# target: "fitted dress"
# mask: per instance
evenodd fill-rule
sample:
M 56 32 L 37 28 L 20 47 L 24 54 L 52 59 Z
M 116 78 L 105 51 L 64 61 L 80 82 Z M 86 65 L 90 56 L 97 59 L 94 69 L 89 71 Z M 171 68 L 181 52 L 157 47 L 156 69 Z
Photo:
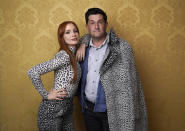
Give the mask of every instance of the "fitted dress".
M 58 52 L 54 58 L 47 61 L 39 64 L 31 68 L 28 72 L 28 74 L 34 86 L 43 98 L 43 99 L 40 104 L 38 112 L 38 127 L 40 131 L 60 131 L 58 130 L 67 131 L 72 131 L 74 130 L 73 119 L 73 98 L 77 90 L 79 81 L 81 76 L 81 70 L 80 66 L 78 62 L 76 62 L 77 70 L 77 79 L 75 83 L 71 82 L 74 74 L 72 66 L 69 55 L 63 50 L 62 50 Z M 62 100 L 48 100 L 47 98 L 49 93 L 44 87 L 41 79 L 41 75 L 53 71 L 54 71 L 54 83 L 52 88 L 56 90 L 60 89 L 65 88 L 67 92 L 67 97 Z M 74 48 L 69 48 L 73 53 L 74 55 L 75 50 Z

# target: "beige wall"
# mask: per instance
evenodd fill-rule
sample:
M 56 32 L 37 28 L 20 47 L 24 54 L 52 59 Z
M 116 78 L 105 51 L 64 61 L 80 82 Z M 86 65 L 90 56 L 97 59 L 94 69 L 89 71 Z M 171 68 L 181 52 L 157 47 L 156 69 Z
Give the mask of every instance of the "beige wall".
M 91 7 L 99 7 L 103 9 L 107 12 L 109 24 L 109 28 L 112 26 L 119 36 L 125 39 L 130 43 L 134 50 L 137 66 L 142 82 L 148 108 L 149 128 L 150 131 L 183 131 L 185 128 L 185 56 L 185 0 L 95 0 L 91 2 L 90 0 L 29 0 L 0 0 L 0 131 L 37 131 L 36 123 L 37 111 L 41 98 L 32 85 L 27 76 L 26 72 L 30 67 L 53 57 L 57 51 L 58 47 L 57 38 L 56 34 L 59 23 L 65 20 L 72 20 L 76 22 L 80 29 L 81 35 L 86 33 L 84 16 L 84 12 Z M 78 100 L 75 100 L 76 106 L 75 119 L 77 131 L 83 131 L 84 127 L 82 121 Z M 52 86 L 53 80 L 53 72 L 43 76 L 44 84 L 48 90 Z

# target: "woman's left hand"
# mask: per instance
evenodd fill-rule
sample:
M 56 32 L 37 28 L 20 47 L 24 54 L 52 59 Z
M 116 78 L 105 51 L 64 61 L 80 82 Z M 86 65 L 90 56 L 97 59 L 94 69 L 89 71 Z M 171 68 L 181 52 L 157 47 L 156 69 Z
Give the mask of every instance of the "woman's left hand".
M 80 44 L 80 46 L 77 50 L 76 55 L 76 60 L 79 61 L 79 62 L 84 60 L 85 56 L 85 46 L 87 45 L 83 44 Z

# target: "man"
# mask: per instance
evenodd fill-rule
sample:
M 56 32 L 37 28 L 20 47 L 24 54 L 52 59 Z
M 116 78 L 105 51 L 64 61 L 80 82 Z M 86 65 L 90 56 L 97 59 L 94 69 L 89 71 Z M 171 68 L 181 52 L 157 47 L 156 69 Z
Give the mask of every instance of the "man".
M 121 39 L 117 37 L 115 33 L 111 30 L 106 34 L 107 22 L 107 17 L 104 11 L 98 8 L 89 8 L 85 15 L 86 21 L 86 27 L 90 35 L 85 35 L 82 39 L 82 43 L 88 45 L 86 49 L 85 58 L 83 62 L 81 62 L 82 71 L 81 86 L 81 98 L 82 110 L 84 115 L 85 123 L 87 131 L 145 131 L 147 130 L 147 117 L 144 96 L 139 79 L 137 73 L 134 60 L 134 56 L 132 50 L 130 46 L 126 41 Z

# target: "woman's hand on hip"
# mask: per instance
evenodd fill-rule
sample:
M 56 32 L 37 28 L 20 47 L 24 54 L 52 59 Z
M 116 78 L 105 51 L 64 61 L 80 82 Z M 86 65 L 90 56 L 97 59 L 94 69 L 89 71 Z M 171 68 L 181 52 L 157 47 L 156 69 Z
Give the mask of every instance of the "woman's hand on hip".
M 62 88 L 64 89 L 55 90 L 51 89 L 48 95 L 48 100 L 63 100 L 66 96 L 67 98 L 67 93 L 66 89 Z

